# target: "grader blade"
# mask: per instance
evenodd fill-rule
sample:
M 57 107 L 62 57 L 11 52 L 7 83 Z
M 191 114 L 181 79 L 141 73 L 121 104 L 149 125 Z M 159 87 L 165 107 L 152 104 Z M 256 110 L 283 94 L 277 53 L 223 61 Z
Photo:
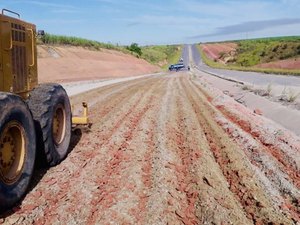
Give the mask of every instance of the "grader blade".
M 72 119 L 72 126 L 73 128 L 84 127 L 90 128 L 91 127 L 91 123 L 89 122 L 88 113 L 88 106 L 86 102 L 83 102 L 82 105 L 83 109 L 82 112 L 82 116 L 73 116 Z

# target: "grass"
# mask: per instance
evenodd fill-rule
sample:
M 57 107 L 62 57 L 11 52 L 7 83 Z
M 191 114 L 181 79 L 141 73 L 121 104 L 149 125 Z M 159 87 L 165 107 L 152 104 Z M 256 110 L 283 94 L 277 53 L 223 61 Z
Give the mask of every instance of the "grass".
M 270 96 L 272 91 L 272 84 L 270 84 L 272 83 L 268 84 L 266 91 L 267 95 Z
M 242 88 L 242 90 L 249 91 L 253 90 L 253 87 L 252 87 L 248 85 L 243 85 Z
M 96 41 L 86 39 L 82 38 L 69 36 L 55 35 L 46 33 L 44 36 L 39 39 L 38 43 L 41 44 L 63 45 L 78 46 L 85 47 L 91 49 L 97 50 L 104 49 L 109 49 L 114 50 L 121 51 L 125 53 L 130 53 L 130 51 L 125 48 L 126 47 L 110 44 L 112 43 L 103 43 Z
M 139 58 L 140 57 L 152 64 L 158 65 L 164 69 L 166 69 L 170 63 L 171 64 L 178 62 L 181 54 L 182 46 L 178 45 L 170 45 L 152 46 L 140 47 L 142 52 L 141 51 L 141 56 L 136 53 L 129 50 L 127 46 L 122 46 L 114 45 L 110 43 L 103 43 L 96 41 L 86 39 L 77 37 L 57 35 L 49 34 L 47 33 L 43 36 L 38 39 L 38 44 L 64 45 L 77 46 L 88 48 L 94 50 L 108 49 L 120 51 L 124 53 L 133 55 Z
M 287 92 L 286 87 L 284 87 L 284 88 L 279 99 L 280 100 L 285 102 L 292 103 L 300 96 L 300 93 L 296 93 L 296 92 L 289 88 Z
M 299 97 L 300 93 L 297 93 L 290 89 L 289 90 L 286 96 L 287 97 L 287 101 L 291 103 L 293 102 Z
M 253 66 L 257 65 L 261 63 L 268 63 L 274 61 L 281 60 L 298 57 L 300 54 L 300 40 L 296 41 L 298 39 L 292 40 L 288 39 L 283 41 L 279 39 L 259 39 L 255 40 L 247 40 L 239 41 L 235 61 L 234 63 L 237 65 L 246 67 Z
M 173 64 L 177 62 L 178 62 L 179 59 L 181 54 L 182 48 L 182 46 L 178 45 L 161 45 L 159 46 L 146 46 L 141 48 L 142 50 L 142 54 L 141 58 L 142 58 L 151 63 L 155 65 L 157 65 L 165 69 L 167 68 L 169 64 Z
M 300 36 L 282 36 L 280 37 L 270 37 L 260 38 L 246 39 L 249 41 L 263 42 L 278 41 L 286 41 L 299 42 L 300 40 Z M 224 41 L 224 43 L 238 42 L 245 41 L 243 40 L 226 40 L 228 41 Z M 209 43 L 217 43 L 215 42 L 206 42 Z
M 207 56 L 202 49 L 200 45 L 197 46 L 200 52 L 203 62 L 207 64 L 209 66 L 214 68 L 223 69 L 233 70 L 244 71 L 258 72 L 270 74 L 292 75 L 300 75 L 300 71 L 299 69 L 295 70 L 284 69 L 264 68 L 259 68 L 251 66 L 245 66 L 229 64 L 227 65 L 216 62 L 209 58 Z M 249 61 L 253 60 L 255 59 L 251 59 Z

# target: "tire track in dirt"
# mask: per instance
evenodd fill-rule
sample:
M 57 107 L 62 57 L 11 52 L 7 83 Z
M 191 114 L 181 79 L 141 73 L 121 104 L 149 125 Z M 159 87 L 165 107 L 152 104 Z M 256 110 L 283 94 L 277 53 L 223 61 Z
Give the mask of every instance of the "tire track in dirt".
M 57 182 L 54 176 L 44 181 L 50 185 L 60 186 L 54 191 L 58 191 L 53 195 L 49 195 L 45 196 L 47 204 L 43 209 L 43 215 L 38 222 L 38 224 L 43 224 L 46 220 L 49 224 L 53 224 L 57 222 L 57 216 L 55 216 L 57 211 L 58 199 L 64 199 L 67 195 L 69 199 L 72 198 L 69 192 L 70 191 L 69 187 L 76 186 L 76 180 L 80 178 L 81 180 L 85 180 L 85 178 L 81 176 L 84 172 L 83 168 L 89 171 L 89 166 L 92 160 L 99 152 L 95 151 L 95 149 L 99 149 L 113 136 L 115 132 L 122 123 L 127 116 L 130 115 L 136 106 L 142 99 L 142 94 L 129 95 L 130 97 L 129 101 L 132 104 L 128 104 L 127 107 L 130 106 L 128 112 L 125 111 L 117 121 L 112 128 L 109 133 L 106 134 L 104 138 L 102 138 L 102 142 L 96 142 L 92 144 L 89 135 L 85 135 L 85 140 L 78 145 L 79 149 L 82 149 L 76 154 L 81 153 L 76 156 L 75 161 L 72 156 L 68 157 L 68 161 L 74 161 L 75 168 L 69 176 L 70 181 L 61 183 Z M 74 207 L 81 201 L 85 199 L 84 196 L 80 196 L 80 190 L 73 194 L 79 198 L 77 202 L 75 197 L 74 202 L 69 209 L 67 207 L 66 211 L 71 213 Z M 29 208 L 25 206 L 19 213 L 22 213 Z M 43 191 L 43 196 L 47 193 L 47 189 Z M 77 159 L 77 158 L 80 158 L 80 164 Z M 130 91 L 129 94 L 133 94 Z M 67 169 L 65 168 L 63 171 Z
M 264 146 L 261 145 L 260 142 L 255 141 L 251 135 L 243 130 L 237 126 L 233 126 L 226 121 L 221 119 L 217 122 L 220 126 L 224 127 L 224 131 L 227 132 L 230 137 L 238 143 L 241 149 L 243 149 L 247 157 L 253 165 L 257 168 L 256 173 L 259 178 L 263 184 L 271 199 L 274 205 L 279 208 L 284 212 L 291 214 L 295 221 L 299 221 L 300 210 L 299 205 L 300 193 L 296 186 L 290 180 L 288 176 L 281 170 L 281 166 L 277 160 L 273 160 L 272 155 L 267 151 L 265 151 Z
M 135 154 L 131 156 L 130 162 L 126 162 L 127 165 L 125 169 L 132 179 L 131 183 L 124 183 L 123 186 L 128 187 L 126 196 L 125 194 L 126 199 L 134 204 L 128 204 L 125 209 L 119 206 L 114 207 L 118 213 L 115 213 L 116 217 L 119 213 L 119 218 L 115 221 L 124 221 L 124 215 L 126 210 L 131 219 L 127 218 L 127 223 L 132 224 L 148 224 L 147 216 L 148 214 L 149 199 L 152 194 L 151 192 L 153 184 L 152 175 L 154 161 L 153 156 L 158 144 L 157 143 L 158 135 L 157 130 L 158 122 L 156 118 L 161 108 L 162 101 L 161 96 L 165 95 L 166 80 L 164 80 L 160 86 L 161 82 L 157 81 L 156 88 L 151 92 L 154 99 L 152 106 L 146 113 L 138 128 L 137 133 L 130 144 L 129 149 L 136 149 Z M 121 205 L 124 200 L 119 198 L 120 199 L 117 205 Z M 109 222 L 110 217 L 106 218 Z M 130 175 L 134 173 L 134 177 Z
M 294 224 L 297 219 L 295 210 L 288 206 L 284 209 L 278 202 L 284 202 L 284 194 L 277 184 L 284 181 L 268 173 L 274 173 L 280 162 L 264 149 L 256 138 L 249 139 L 247 143 L 228 132 L 230 126 L 238 126 L 222 116 L 222 114 L 210 103 L 211 99 L 191 77 L 188 73 L 179 73 L 137 80 L 98 89 L 73 99 L 76 104 L 86 97 L 94 103 L 90 114 L 94 123 L 90 132 L 82 134 L 81 140 L 65 160 L 58 166 L 50 168 L 34 189 L 27 195 L 22 204 L 4 223 L 12 222 L 19 224 L 176 224 Z M 298 189 L 295 185 L 293 189 L 286 189 L 289 198 L 298 199 Z M 249 151 L 247 147 L 252 143 L 257 144 L 257 148 Z M 273 182 L 276 190 L 270 194 Z M 264 165 L 268 158 L 273 164 Z M 248 133 L 241 129 L 240 136 Z M 296 203 L 288 202 L 295 208 Z M 295 184 L 291 182 L 285 184 L 290 186 Z M 286 176 L 288 182 L 293 179 Z M 294 215 L 294 221 L 290 218 Z
M 81 94 L 75 95 L 70 97 L 72 105 L 75 110 L 76 115 L 77 114 L 81 113 L 81 103 L 84 102 L 88 102 L 89 107 L 94 107 L 95 104 L 99 104 L 101 102 L 107 103 L 106 98 L 114 99 L 115 95 L 117 97 L 124 91 L 130 89 L 136 89 L 137 85 L 143 85 L 140 87 L 142 87 L 149 82 L 153 82 L 154 79 L 155 81 L 155 77 L 150 77 L 148 78 L 140 79 L 113 84 L 99 88 L 91 90 L 83 94 Z M 102 105 L 106 106 L 106 103 Z
M 104 158 L 110 155 L 113 157 L 120 157 L 117 155 L 111 155 L 110 149 L 105 146 L 110 144 L 112 137 L 117 135 L 120 129 L 126 122 L 130 120 L 131 114 L 134 114 L 137 109 L 138 105 L 145 105 L 142 101 L 145 95 L 145 94 L 140 91 L 140 96 L 137 101 L 133 103 L 131 108 L 125 113 L 121 110 L 115 110 L 116 115 L 112 114 L 116 118 L 110 118 L 112 117 L 106 118 L 98 117 L 98 124 L 95 124 L 94 139 L 95 137 L 97 141 L 93 140 L 90 141 L 96 145 L 91 148 L 101 149 L 101 154 Z M 107 173 L 103 172 L 108 168 L 103 165 L 98 165 L 98 162 L 106 160 L 100 157 L 99 156 L 99 152 L 93 151 L 91 155 L 89 155 L 89 161 L 85 163 L 88 165 L 92 165 L 96 164 L 98 168 L 92 169 L 90 167 L 86 168 L 87 171 L 91 171 L 100 170 L 100 168 L 103 168 L 97 176 L 106 176 Z M 115 121 L 111 127 L 104 124 L 105 128 L 100 130 L 95 128 L 103 125 L 103 122 L 110 121 L 110 122 Z M 88 174 L 84 177 L 94 177 L 93 174 Z M 150 84 L 153 86 L 158 84 L 154 82 Z M 100 189 L 100 185 L 96 184 L 98 190 Z M 133 92 L 137 93 L 137 90 L 133 90 Z M 86 212 L 86 216 L 88 216 L 89 212 Z M 90 185 L 95 186 L 94 182 Z M 113 146 L 117 143 L 114 143 L 110 146 Z M 113 161 L 113 163 L 117 163 L 117 161 Z M 147 86 L 149 88 L 149 82 Z M 123 147 L 126 145 L 123 143 Z M 97 181 L 97 178 L 93 179 Z M 90 144 L 87 145 L 90 146 Z
M 209 180 L 217 179 L 212 175 L 213 179 L 207 175 L 202 175 L 208 171 L 203 172 L 201 177 L 193 172 L 198 165 L 205 164 L 208 158 L 205 154 L 202 161 L 202 155 L 199 146 L 204 146 L 194 140 L 203 139 L 196 134 L 194 138 L 192 135 L 196 129 L 193 125 L 197 120 L 195 116 L 187 123 L 193 111 L 190 105 L 186 103 L 183 92 L 179 87 L 178 77 L 169 77 L 166 95 L 163 97 L 161 110 L 159 114 L 158 122 L 159 126 L 157 131 L 160 135 L 157 145 L 157 150 L 154 155 L 153 168 L 152 194 L 150 194 L 148 208 L 147 224 L 192 224 L 207 223 L 208 221 L 222 223 L 228 220 L 246 224 L 247 219 L 241 209 L 237 209 L 236 202 L 226 204 L 222 197 L 224 193 L 218 196 L 214 194 L 217 202 L 214 207 L 220 203 L 229 208 L 221 219 L 211 218 L 216 208 L 211 208 L 211 211 L 207 210 L 208 206 L 203 203 L 199 203 L 199 193 L 201 193 L 201 197 L 208 199 L 209 192 L 203 190 L 203 185 L 209 186 L 205 182 L 215 183 L 212 181 L 207 181 L 207 176 Z M 210 174 L 216 171 L 209 171 Z M 218 175 L 222 174 L 221 170 Z M 211 165 L 210 161 L 207 165 Z M 201 206 L 201 210 L 197 209 Z M 206 201 L 211 201 L 212 199 Z
M 140 125 L 146 114 L 153 106 L 154 98 L 152 94 L 154 92 L 153 88 L 150 88 L 146 91 L 145 98 L 141 103 L 139 109 L 132 113 L 132 115 L 128 115 L 129 117 L 129 122 L 119 136 L 122 136 L 121 143 L 113 142 L 110 146 L 106 147 L 109 149 L 109 154 L 112 158 L 105 167 L 106 170 L 100 183 L 106 184 L 100 187 L 101 193 L 98 198 L 94 199 L 91 205 L 97 205 L 100 200 L 101 203 L 108 199 L 108 204 L 104 204 L 104 206 L 101 206 L 101 211 L 99 208 L 94 212 L 92 214 L 88 221 L 88 224 L 101 223 L 105 223 L 105 215 L 104 217 L 104 221 L 100 220 L 100 222 L 97 212 L 105 213 L 107 210 L 109 215 L 110 209 L 114 204 L 120 190 L 120 187 L 124 187 L 123 181 L 127 178 L 122 176 L 125 171 L 131 168 L 130 166 L 126 165 L 127 163 L 131 164 L 134 159 L 136 153 L 130 150 L 130 144 L 133 140 L 135 138 L 139 137 L 137 133 L 138 131 L 137 129 Z M 154 89 L 159 88 L 160 85 L 158 81 L 154 86 Z M 109 187 L 114 186 L 115 188 L 108 190 L 105 188 Z M 114 174 L 120 175 L 121 177 L 115 178 Z M 132 191 L 134 191 L 134 187 L 131 187 Z
M 93 199 L 89 205 L 93 205 L 90 218 L 89 216 L 86 224 L 95 224 L 97 221 L 98 213 L 104 211 L 103 208 L 110 208 L 113 204 L 115 200 L 114 193 L 118 191 L 109 189 L 107 191 L 107 186 L 113 185 L 117 190 L 121 185 L 116 180 L 112 180 L 112 175 L 120 173 L 120 165 L 122 162 L 130 159 L 130 156 L 124 153 L 129 146 L 127 141 L 131 141 L 133 137 L 133 133 L 136 129 L 145 113 L 149 110 L 152 99 L 149 99 L 149 102 L 147 102 L 147 107 L 144 108 L 139 112 L 133 115 L 130 119 L 130 130 L 124 134 L 125 140 L 119 145 L 117 145 L 118 149 L 115 149 L 115 144 L 109 146 L 109 153 L 112 159 L 108 163 L 105 167 L 106 168 L 105 175 L 98 181 L 98 185 L 100 185 L 96 188 L 102 191 L 99 194 L 95 193 Z M 98 206 L 101 204 L 101 207 Z
M 145 216 L 145 220 L 149 224 L 167 224 L 167 220 L 171 221 L 169 214 L 167 211 L 167 200 L 169 196 L 168 190 L 169 190 L 166 175 L 173 177 L 172 174 L 168 174 L 168 171 L 166 171 L 164 159 L 166 158 L 170 158 L 169 154 L 165 154 L 166 148 L 166 142 L 164 134 L 165 130 L 165 124 L 167 120 L 167 116 L 170 111 L 169 102 L 170 102 L 171 94 L 172 81 L 168 80 L 164 89 L 166 89 L 163 96 L 161 96 L 161 100 L 160 107 L 156 115 L 157 126 L 155 130 L 156 136 L 156 147 L 152 154 L 152 170 L 151 180 L 152 186 L 150 190 L 149 197 L 147 203 L 147 211 Z
M 215 123 L 213 116 L 214 112 L 211 105 L 205 101 L 205 97 L 199 92 L 193 83 L 192 83 L 186 79 L 182 81 L 189 100 L 192 104 L 196 113 L 198 116 L 198 120 L 205 132 L 206 138 L 209 143 L 210 148 L 214 155 L 216 160 L 220 166 L 221 169 L 228 182 L 231 191 L 234 193 L 241 203 L 247 215 L 255 224 L 260 223 L 278 222 L 279 220 L 289 225 L 290 221 L 284 219 L 282 212 L 277 209 L 274 209 L 270 201 L 264 193 L 263 189 L 261 187 L 260 181 L 255 178 L 249 162 L 245 160 L 243 154 L 236 145 L 234 145 L 219 126 Z M 202 109 L 206 107 L 206 111 Z
M 153 166 L 152 185 L 151 192 L 148 203 L 148 210 L 146 219 L 147 223 L 145 224 L 198 224 L 198 221 L 195 215 L 195 205 L 198 198 L 197 193 L 193 191 L 193 186 L 195 183 L 189 172 L 190 159 L 189 158 L 190 154 L 194 154 L 196 160 L 199 156 L 197 150 L 189 152 L 182 154 L 184 149 L 185 148 L 181 134 L 178 130 L 183 127 L 177 127 L 177 125 L 180 109 L 177 101 L 180 94 L 176 83 L 179 77 L 171 75 L 173 76 L 168 76 L 168 81 L 165 94 L 162 98 L 161 108 L 158 114 L 158 126 L 156 131 L 159 135 L 157 139 L 157 147 L 153 157 Z M 181 145 L 178 148 L 177 144 Z
M 291 181 L 298 187 L 296 188 L 300 188 L 300 171 L 296 164 L 295 159 L 292 158 L 284 152 L 283 152 L 281 148 L 270 143 L 268 143 L 268 140 L 263 139 L 259 134 L 251 129 L 251 126 L 249 122 L 241 120 L 233 115 L 223 107 L 218 107 L 219 110 L 231 121 L 237 125 L 241 128 L 246 132 L 250 134 L 255 138 L 260 141 L 261 144 L 265 151 L 269 152 L 273 157 L 276 160 L 280 163 L 279 166 L 281 170 L 282 171 L 283 171 L 289 176 Z
M 133 109 L 142 98 L 141 92 L 139 92 L 140 95 L 138 99 L 136 100 L 140 86 L 136 85 L 135 89 L 127 91 L 127 98 L 125 110 L 130 106 L 131 101 L 132 106 L 127 113 L 119 113 L 122 117 L 118 120 L 110 133 L 103 138 L 104 142 L 102 143 L 97 142 L 92 146 L 88 146 L 88 149 L 84 149 L 87 145 L 91 145 L 91 141 L 89 135 L 85 135 L 83 143 L 81 142 L 78 146 L 80 150 L 78 151 L 74 150 L 74 152 L 78 154 L 75 159 L 71 156 L 68 157 L 67 161 L 74 161 L 73 165 L 77 164 L 74 169 L 71 173 L 68 178 L 73 181 L 79 178 L 81 173 L 82 169 L 87 167 L 90 159 L 95 156 L 94 148 L 100 147 L 114 134 L 114 130 L 123 123 L 124 118 L 132 113 Z M 52 215 L 55 215 L 57 209 L 56 206 L 59 202 L 58 198 L 62 200 L 70 197 L 69 191 L 70 191 L 69 187 L 76 186 L 76 182 L 72 182 L 73 184 L 68 183 L 70 182 L 60 182 L 56 181 L 55 177 L 50 177 L 45 179 L 46 184 L 50 185 L 54 185 L 58 186 L 58 182 L 60 187 L 61 188 L 57 188 L 57 192 L 53 195 L 47 195 L 47 190 L 37 191 L 33 197 L 38 196 L 47 200 L 47 204 L 43 203 L 42 201 L 38 201 L 41 206 L 39 209 L 43 208 L 43 213 L 40 221 L 37 220 L 37 223 L 44 223 L 46 219 L 47 222 L 51 221 L 56 222 L 52 219 Z M 30 211 L 34 208 L 38 208 L 38 205 L 33 203 L 22 206 L 22 209 L 17 213 L 20 215 Z M 62 168 L 62 172 L 69 172 L 67 168 Z M 117 107 L 119 111 L 123 112 L 122 105 L 121 107 Z M 149 88 L 149 83 L 147 82 L 143 84 Z M 74 194 L 80 197 L 79 192 Z M 54 171 L 57 167 L 49 169 Z M 76 205 L 72 204 L 74 209 Z M 152 82 L 152 86 L 155 84 Z M 72 210 L 69 210 L 71 214 Z M 80 158 L 80 160 L 76 159 Z M 107 101 L 110 102 L 110 100 Z
M 151 195 L 148 201 L 147 224 L 194 224 L 197 222 L 195 216 L 193 215 L 193 211 L 195 200 L 189 202 L 185 193 L 184 187 L 188 186 L 184 184 L 187 180 L 184 179 L 182 171 L 178 171 L 182 168 L 182 160 L 177 152 L 172 144 L 177 139 L 170 134 L 170 127 L 172 123 L 177 121 L 171 119 L 176 117 L 177 106 L 176 103 L 175 95 L 178 94 L 176 84 L 176 76 L 168 76 L 168 82 L 166 88 L 166 92 L 164 96 L 162 96 L 161 108 L 157 116 L 158 126 L 156 131 L 157 135 L 157 147 L 153 156 L 152 182 Z M 196 200 L 196 195 L 192 198 Z
M 180 128 L 176 131 L 180 133 L 181 139 L 185 140 L 186 149 L 181 152 L 183 161 L 190 165 L 189 172 L 192 179 L 186 183 L 192 184 L 193 193 L 198 193 L 198 199 L 195 205 L 195 214 L 200 224 L 251 224 L 247 218 L 239 202 L 235 200 L 235 197 L 230 190 L 221 170 L 216 162 L 207 142 L 203 128 L 198 121 L 198 116 L 193 107 L 193 103 L 187 100 L 186 90 L 183 86 L 183 82 L 181 78 L 178 81 L 178 90 L 180 98 L 178 98 L 179 120 L 177 123 Z M 187 197 L 192 197 L 194 196 L 187 193 Z
M 263 147 L 267 151 L 273 156 L 275 160 L 279 161 L 282 167 L 286 167 L 281 170 L 286 172 L 294 179 L 293 181 L 299 189 L 300 177 L 300 172 L 299 170 L 300 166 L 298 158 L 299 155 L 295 155 L 294 151 L 295 152 L 299 152 L 300 143 L 291 143 L 283 137 L 281 137 L 280 133 L 276 133 L 274 138 L 266 137 L 266 135 L 262 135 L 261 131 L 256 129 L 257 124 L 252 124 L 244 118 L 243 114 L 238 115 L 232 111 L 227 109 L 221 105 L 217 105 L 216 108 L 229 120 L 238 126 L 242 129 L 247 133 L 251 134 L 253 138 L 260 142 Z M 205 91 L 200 87 L 201 83 L 195 81 L 195 83 L 201 93 L 205 95 L 208 101 L 212 101 L 212 97 Z M 287 149 L 286 145 L 289 145 L 290 149 Z M 279 142 L 275 142 L 276 138 Z
M 217 121 L 218 123 L 230 137 L 238 143 L 241 149 L 243 149 L 251 163 L 258 169 L 256 171 L 269 194 L 272 198 L 273 203 L 279 208 L 289 214 L 291 214 L 295 221 L 300 221 L 300 208 L 299 204 L 300 194 L 299 188 L 297 184 L 300 182 L 298 178 L 299 172 L 296 168 L 294 159 L 286 161 L 291 165 L 282 164 L 282 160 L 278 159 L 278 154 L 285 154 L 285 158 L 290 158 L 287 152 L 282 150 L 287 148 L 283 145 L 281 149 L 280 144 L 275 145 L 271 142 L 263 137 L 261 135 L 257 130 L 252 129 L 250 123 L 242 119 L 236 115 L 234 116 L 223 107 L 217 106 L 217 109 L 225 116 Z M 199 84 L 195 84 L 198 90 L 203 93 L 206 98 L 211 98 L 201 88 Z M 274 149 L 274 145 L 280 153 L 275 153 L 269 150 Z M 230 124 L 228 121 L 234 122 Z M 268 141 L 268 145 L 264 143 Z M 227 118 L 227 122 L 225 118 Z
M 172 185 L 175 190 L 170 189 L 169 191 L 170 195 L 168 199 L 168 205 L 175 206 L 175 209 L 169 208 L 170 212 L 176 215 L 178 221 L 184 224 L 198 224 L 199 222 L 195 212 L 195 206 L 198 199 L 198 193 L 196 190 L 197 181 L 190 171 L 193 163 L 198 160 L 201 154 L 200 149 L 196 146 L 194 142 L 188 143 L 187 131 L 183 111 L 180 92 L 179 93 L 178 78 L 177 76 L 169 79 L 174 83 L 172 87 L 172 97 L 170 103 L 169 117 L 165 128 L 166 144 L 167 149 L 171 150 L 173 154 L 173 160 L 167 161 L 165 167 L 169 169 L 177 178 L 171 181 Z
M 186 119 L 183 114 L 182 103 L 180 97 L 177 92 L 175 103 L 176 107 L 175 117 L 174 120 L 168 129 L 167 133 L 171 142 L 175 144 L 173 147 L 177 154 L 179 158 L 179 162 L 175 164 L 169 162 L 169 168 L 173 169 L 176 175 L 177 179 L 177 185 L 176 190 L 184 194 L 184 198 L 181 199 L 180 204 L 180 210 L 174 211 L 183 224 L 198 224 L 199 222 L 195 212 L 195 205 L 198 200 L 198 196 L 199 194 L 195 187 L 197 185 L 197 181 L 193 175 L 190 171 L 193 164 L 200 157 L 201 153 L 200 149 L 196 145 L 190 146 L 193 144 L 192 142 L 188 143 L 188 133 L 187 126 L 185 121 Z M 174 88 L 178 90 L 178 85 Z
M 139 199 L 137 207 L 131 209 L 134 215 L 136 220 L 136 224 L 145 224 L 146 222 L 146 214 L 148 201 L 150 194 L 150 190 L 153 184 L 152 179 L 152 163 L 153 158 L 154 150 L 156 146 L 155 139 L 155 135 L 154 130 L 155 130 L 157 126 L 157 122 L 155 120 L 151 120 L 153 121 L 150 121 L 150 125 L 148 130 L 146 133 L 147 137 L 148 135 L 148 139 L 146 142 L 147 146 L 146 147 L 147 150 L 143 160 L 143 164 L 141 169 L 142 173 L 141 177 L 144 187 L 137 195 L 139 196 Z

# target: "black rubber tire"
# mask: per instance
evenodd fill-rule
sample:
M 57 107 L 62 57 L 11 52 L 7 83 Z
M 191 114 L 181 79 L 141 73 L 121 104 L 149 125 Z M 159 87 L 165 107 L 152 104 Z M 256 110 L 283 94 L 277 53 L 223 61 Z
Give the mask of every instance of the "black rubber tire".
M 11 122 L 16 122 L 24 129 L 25 151 L 24 162 L 23 167 L 19 175 L 14 182 L 7 184 L 0 176 L 0 213 L 10 208 L 22 198 L 26 192 L 30 183 L 33 172 L 36 153 L 36 136 L 32 116 L 28 107 L 24 101 L 20 97 L 13 94 L 6 93 L 0 92 L 0 138 L 6 126 Z
M 69 98 L 65 90 L 61 85 L 52 83 L 38 85 L 35 89 L 30 92 L 30 95 L 27 101 L 30 109 L 32 113 L 36 129 L 37 139 L 37 152 L 38 156 L 37 160 L 45 161 L 43 162 L 47 164 L 42 166 L 54 166 L 61 162 L 67 155 L 71 137 L 71 118 L 72 118 Z M 56 108 L 58 105 L 62 106 L 65 111 L 65 131 L 62 140 L 59 144 L 56 144 L 52 130 L 53 122 L 53 118 Z M 37 162 L 40 166 L 42 162 Z

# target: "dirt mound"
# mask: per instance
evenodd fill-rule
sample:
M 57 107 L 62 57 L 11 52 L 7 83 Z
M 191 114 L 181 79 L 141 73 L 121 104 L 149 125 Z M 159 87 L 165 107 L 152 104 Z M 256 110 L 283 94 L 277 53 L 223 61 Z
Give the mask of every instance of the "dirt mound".
M 85 80 L 91 80 L 107 78 L 123 77 L 132 76 L 156 72 L 160 71 L 159 67 L 150 64 L 146 61 L 124 53 L 112 50 L 107 50 L 95 51 L 86 49 L 81 47 L 40 45 L 38 48 L 38 62 L 39 82 L 65 82 Z
M 214 60 L 218 60 L 219 59 L 225 54 L 231 54 L 231 52 L 235 52 L 236 48 L 237 48 L 237 44 L 235 43 L 215 43 L 211 44 L 203 44 L 202 46 L 203 50 L 208 57 Z
M 290 59 L 275 61 L 276 62 L 265 63 L 257 65 L 257 67 L 262 68 L 268 68 L 285 69 L 300 69 L 300 58 L 293 58 L 295 59 Z

